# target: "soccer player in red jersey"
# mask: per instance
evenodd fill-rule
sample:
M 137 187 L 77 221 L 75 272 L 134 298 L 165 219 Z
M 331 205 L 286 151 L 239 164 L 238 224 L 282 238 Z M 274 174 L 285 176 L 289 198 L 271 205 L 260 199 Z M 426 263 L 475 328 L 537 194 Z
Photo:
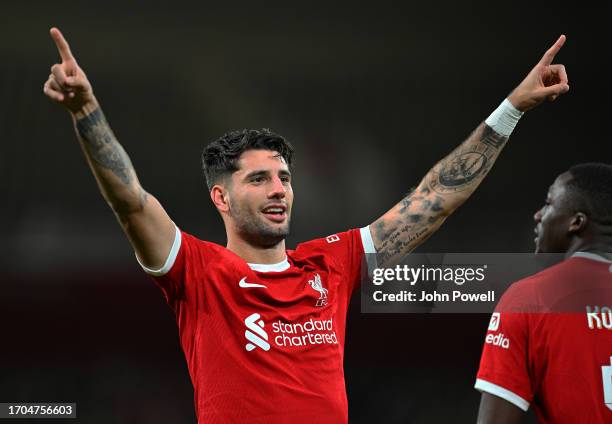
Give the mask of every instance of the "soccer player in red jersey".
M 535 275 L 515 283 L 504 293 L 490 321 L 475 387 L 482 392 L 478 423 L 520 423 L 526 410 L 532 403 L 540 423 L 612 423 L 612 165 L 589 163 L 574 166 L 558 177 L 550 188 L 544 205 L 534 216 L 536 223 L 536 253 L 566 253 L 566 260 Z
M 468 198 L 488 173 L 522 114 L 547 99 L 553 100 L 570 89 L 564 66 L 551 63 L 566 39 L 561 36 L 517 88 L 456 150 L 433 167 L 414 191 L 371 225 L 300 244 L 293 251 L 285 248 L 293 202 L 291 171 L 294 150 L 282 137 L 267 130 L 231 131 L 208 146 L 203 153 L 203 165 L 212 202 L 220 213 L 227 232 L 227 246 L 202 241 L 179 229 L 154 197 L 142 188 L 130 160 L 107 123 L 87 77 L 77 63 L 60 31 L 53 28 L 50 33 L 59 51 L 62 63 L 53 65 L 43 91 L 52 100 L 67 108 L 74 122 L 78 139 L 104 198 L 112 208 L 145 271 L 154 276 L 176 316 L 180 339 L 194 388 L 197 419 L 203 423 L 249 422 L 254 423 L 341 423 L 347 421 L 347 402 L 343 370 L 345 323 L 349 299 L 359 281 L 365 254 L 377 252 L 382 264 L 403 257 L 440 227 L 444 220 Z

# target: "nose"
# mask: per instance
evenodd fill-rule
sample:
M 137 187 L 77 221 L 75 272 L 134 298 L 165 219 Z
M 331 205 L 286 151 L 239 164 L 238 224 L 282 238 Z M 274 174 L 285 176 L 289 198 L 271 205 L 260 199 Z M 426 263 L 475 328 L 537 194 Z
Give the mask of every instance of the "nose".
M 287 190 L 287 189 L 283 183 L 280 178 L 276 177 L 272 179 L 270 193 L 269 191 L 268 197 L 271 198 L 281 198 L 281 199 L 285 197 Z

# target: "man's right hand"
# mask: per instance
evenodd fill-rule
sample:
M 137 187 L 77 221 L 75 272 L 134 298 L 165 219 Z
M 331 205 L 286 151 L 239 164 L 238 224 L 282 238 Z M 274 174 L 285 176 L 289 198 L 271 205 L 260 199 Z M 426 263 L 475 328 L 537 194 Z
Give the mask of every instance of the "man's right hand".
M 44 86 L 44 94 L 53 101 L 62 105 L 72 113 L 75 129 L 84 153 L 102 194 L 114 212 L 142 264 L 153 269 L 160 269 L 165 263 L 175 239 L 177 228 L 159 202 L 141 187 L 132 164 L 127 154 L 116 138 L 96 100 L 91 86 L 84 72 L 78 65 L 67 42 L 57 28 L 51 28 L 50 33 L 59 51 L 61 62 L 52 66 L 50 75 Z
M 45 82 L 43 91 L 51 100 L 62 105 L 75 115 L 77 119 L 96 109 L 98 105 L 93 93 L 92 87 L 86 75 L 78 65 L 76 60 L 72 54 L 69 45 L 58 28 L 50 28 L 50 34 L 56 45 L 60 55 L 61 63 L 52 65 L 48 80 Z
M 552 63 L 556 55 L 564 44 L 566 39 L 565 35 L 561 35 L 558 39 L 546 52 L 541 59 L 525 78 L 509 96 L 508 99 L 517 110 L 524 112 L 537 106 L 545 100 L 554 101 L 559 96 L 568 92 L 569 88 L 568 76 L 564 65 Z

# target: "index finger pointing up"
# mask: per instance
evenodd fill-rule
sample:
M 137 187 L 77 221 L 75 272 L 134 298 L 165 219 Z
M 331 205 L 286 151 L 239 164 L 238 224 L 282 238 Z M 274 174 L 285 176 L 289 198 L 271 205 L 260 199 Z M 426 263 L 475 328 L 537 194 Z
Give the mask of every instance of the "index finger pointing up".
M 557 41 L 553 45 L 553 46 L 548 49 L 540 61 L 540 65 L 550 65 L 554 59 L 556 55 L 564 44 L 566 39 L 565 35 L 561 35 Z
M 62 61 L 75 60 L 70 50 L 70 48 L 67 42 L 60 31 L 54 27 L 50 29 L 50 34 L 56 45 L 60 54 Z

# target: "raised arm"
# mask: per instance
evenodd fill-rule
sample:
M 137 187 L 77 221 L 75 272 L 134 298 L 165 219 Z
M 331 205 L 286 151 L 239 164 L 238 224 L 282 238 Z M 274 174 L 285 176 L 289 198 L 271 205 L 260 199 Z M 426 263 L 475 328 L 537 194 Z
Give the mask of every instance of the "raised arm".
M 488 173 L 505 145 L 512 130 L 523 113 L 541 103 L 546 99 L 552 101 L 569 90 L 568 79 L 563 65 L 551 63 L 565 41 L 563 34 L 518 86 L 491 116 L 477 127 L 467 139 L 449 155 L 436 164 L 426 175 L 415 189 L 385 214 L 370 225 L 370 229 L 380 265 L 386 265 L 396 262 L 418 246 L 440 227 L 446 218 L 468 199 Z
M 78 65 L 66 41 L 58 29 L 53 28 L 49 31 L 59 51 L 61 63 L 53 65 L 48 79 L 44 85 L 44 93 L 53 101 L 63 106 L 70 112 L 82 150 L 93 173 L 103 196 L 113 211 L 142 263 L 149 268 L 157 269 L 162 267 L 169 253 L 175 238 L 175 226 L 158 201 L 144 190 L 140 184 L 130 159 L 114 135 L 93 93 L 92 87 L 85 74 Z

